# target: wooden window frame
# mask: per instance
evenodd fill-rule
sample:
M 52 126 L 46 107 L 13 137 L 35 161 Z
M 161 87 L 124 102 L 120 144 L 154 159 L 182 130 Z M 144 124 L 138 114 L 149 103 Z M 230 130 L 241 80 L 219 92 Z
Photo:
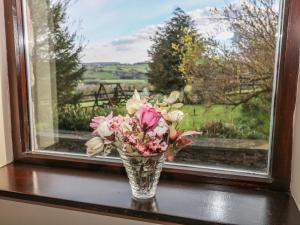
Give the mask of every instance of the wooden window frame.
M 186 180 L 192 182 L 206 182 L 210 183 L 262 188 L 284 191 L 289 191 L 291 167 L 293 126 L 293 122 L 296 99 L 299 62 L 300 30 L 300 0 L 286 0 L 284 9 L 281 52 L 279 60 L 279 70 L 277 80 L 277 90 L 275 95 L 274 110 L 274 116 L 273 139 L 271 144 L 272 152 L 270 177 L 260 177 L 231 173 L 226 174 L 215 171 L 196 171 L 185 168 L 179 168 L 170 167 L 164 168 L 162 176 L 168 179 L 175 179 Z M 9 79 L 10 99 L 12 132 L 14 159 L 17 161 L 55 166 L 55 165 L 73 167 L 77 167 L 91 169 L 96 168 L 111 172 L 125 172 L 120 163 L 112 162 L 101 162 L 94 160 L 39 154 L 33 154 L 29 152 L 30 148 L 29 127 L 29 118 L 27 92 L 27 85 L 25 55 L 25 49 L 23 28 L 22 5 L 22 0 L 4 0 L 8 69 Z

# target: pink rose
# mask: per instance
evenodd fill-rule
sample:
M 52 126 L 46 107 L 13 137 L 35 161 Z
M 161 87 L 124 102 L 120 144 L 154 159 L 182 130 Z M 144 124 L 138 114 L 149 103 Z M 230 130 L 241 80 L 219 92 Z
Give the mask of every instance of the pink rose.
M 143 106 L 138 110 L 137 115 L 140 125 L 144 132 L 151 130 L 156 127 L 161 117 L 161 113 L 156 110 L 155 108 L 147 106 Z

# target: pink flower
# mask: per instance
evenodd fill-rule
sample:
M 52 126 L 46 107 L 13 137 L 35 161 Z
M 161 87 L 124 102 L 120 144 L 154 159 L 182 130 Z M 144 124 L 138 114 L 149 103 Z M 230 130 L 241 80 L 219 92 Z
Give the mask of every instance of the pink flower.
M 129 143 L 133 145 L 137 143 L 137 139 L 136 136 L 132 135 L 129 135 L 128 138 Z
M 113 118 L 113 116 L 112 111 L 107 117 L 101 116 L 94 117 L 91 121 L 90 126 L 94 131 L 92 133 L 93 135 L 97 135 L 97 130 L 99 127 L 99 125 L 105 122 L 109 123 Z
M 168 147 L 168 144 L 167 143 L 163 141 L 163 142 L 160 143 L 160 148 L 162 151 L 166 151 Z
M 143 106 L 138 110 L 137 115 L 140 125 L 142 128 L 144 132 L 151 130 L 156 127 L 161 117 L 161 113 L 156 110 L 155 108 L 147 106 Z
M 119 127 L 119 125 L 115 122 L 111 122 L 109 125 L 109 129 L 112 131 L 117 131 L 117 130 Z
M 166 142 L 165 141 L 161 141 L 157 139 L 154 139 L 150 141 L 147 145 L 147 149 L 153 153 L 157 153 L 163 151 L 165 151 L 166 150 L 168 146 Z
M 150 154 L 148 150 L 147 152 L 147 147 L 143 144 L 145 143 L 137 143 L 136 147 L 139 153 L 144 156 L 148 156 Z
M 158 142 L 157 140 L 153 140 L 149 142 L 147 146 L 149 149 L 150 150 L 153 152 L 157 151 L 158 147 L 159 147 Z
M 161 137 L 167 133 L 169 129 L 169 126 L 168 125 L 162 117 L 161 118 L 158 123 L 156 127 L 155 127 L 153 131 L 154 135 L 158 135 L 156 136 Z
M 103 120 L 104 122 L 105 118 L 104 116 L 96 116 L 98 117 L 95 117 L 91 120 L 92 122 L 91 121 L 90 126 L 93 130 L 97 129 L 98 126 Z

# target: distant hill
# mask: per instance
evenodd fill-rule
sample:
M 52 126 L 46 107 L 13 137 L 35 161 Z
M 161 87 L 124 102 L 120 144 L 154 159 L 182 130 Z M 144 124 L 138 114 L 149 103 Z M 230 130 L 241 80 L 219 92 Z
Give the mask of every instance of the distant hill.
M 148 62 L 142 62 L 131 64 L 125 64 L 117 62 L 94 62 L 92 63 L 86 63 L 82 64 L 85 65 L 87 69 L 83 77 L 84 82 L 85 81 L 110 80 L 147 80 L 147 77 L 146 73 L 149 71 Z
M 86 66 L 88 68 L 100 66 L 109 65 L 113 65 L 122 64 L 119 62 L 92 62 L 88 63 L 82 63 L 82 65 Z

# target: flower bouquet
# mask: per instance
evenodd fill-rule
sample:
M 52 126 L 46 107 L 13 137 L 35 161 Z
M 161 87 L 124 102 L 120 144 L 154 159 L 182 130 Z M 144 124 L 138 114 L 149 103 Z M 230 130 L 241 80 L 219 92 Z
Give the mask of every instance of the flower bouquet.
M 124 116 L 119 115 L 114 117 L 112 113 L 105 117 L 101 116 L 93 118 L 90 125 L 93 130 L 93 138 L 86 143 L 88 156 L 105 155 L 109 154 L 112 149 L 116 149 L 119 153 L 126 170 L 134 197 L 140 199 L 146 199 L 154 196 L 162 167 L 165 159 L 172 160 L 177 153 L 188 144 L 192 143 L 191 139 L 187 137 L 199 133 L 194 131 L 185 131 L 178 129 L 178 125 L 184 117 L 184 113 L 179 110 L 184 104 L 178 102 L 181 92 L 173 91 L 168 97 L 157 96 L 149 97 L 147 96 L 141 97 L 136 90 L 133 96 L 126 102 L 126 107 L 128 114 Z

